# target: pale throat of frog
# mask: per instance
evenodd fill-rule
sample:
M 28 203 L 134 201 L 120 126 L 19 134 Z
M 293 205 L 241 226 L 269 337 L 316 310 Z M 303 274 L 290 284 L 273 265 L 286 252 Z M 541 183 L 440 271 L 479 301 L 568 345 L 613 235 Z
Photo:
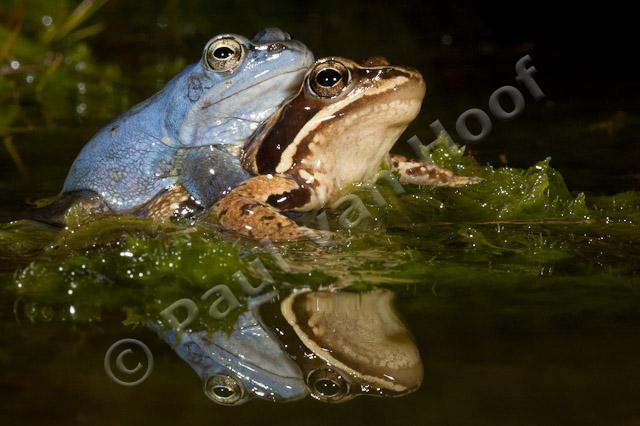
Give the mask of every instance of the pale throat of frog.
M 285 149 L 275 172 L 290 174 L 297 177 L 309 187 L 311 194 L 310 202 L 305 205 L 305 210 L 321 208 L 338 196 L 342 187 L 351 183 L 370 181 L 377 173 L 381 164 L 394 144 L 419 111 L 422 103 L 423 91 L 411 90 L 413 80 L 402 76 L 383 81 L 387 84 L 372 88 L 329 105 L 321 110 L 303 126 L 292 144 Z

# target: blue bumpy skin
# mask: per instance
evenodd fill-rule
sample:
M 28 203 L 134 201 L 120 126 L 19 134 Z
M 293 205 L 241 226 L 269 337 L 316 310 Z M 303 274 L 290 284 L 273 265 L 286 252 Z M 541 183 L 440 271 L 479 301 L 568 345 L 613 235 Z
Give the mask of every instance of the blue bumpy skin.
M 97 133 L 82 150 L 71 167 L 63 188 L 63 194 L 90 191 L 99 195 L 107 206 L 116 213 L 132 212 L 172 186 L 180 183 L 203 207 L 208 207 L 232 187 L 250 176 L 241 166 L 237 154 L 257 127 L 271 115 L 286 99 L 297 91 L 307 69 L 313 62 L 313 55 L 302 43 L 290 39 L 289 35 L 278 29 L 270 28 L 259 33 L 252 40 L 233 34 L 225 34 L 214 37 L 207 43 L 201 60 L 187 67 L 170 81 L 161 91 L 117 118 Z

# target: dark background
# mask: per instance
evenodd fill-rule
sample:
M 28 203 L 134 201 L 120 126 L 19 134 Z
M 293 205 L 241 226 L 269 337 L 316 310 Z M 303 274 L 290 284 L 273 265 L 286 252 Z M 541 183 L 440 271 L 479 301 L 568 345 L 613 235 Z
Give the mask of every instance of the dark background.
M 424 286 L 423 293 L 404 295 L 402 310 L 425 358 L 425 383 L 419 392 L 398 400 L 361 398 L 336 407 L 308 400 L 286 406 L 257 401 L 242 408 L 229 409 L 211 404 L 202 394 L 197 376 L 158 340 L 139 329 L 137 335 L 117 321 L 100 323 L 88 331 L 61 323 L 15 325 L 12 298 L 4 297 L 0 312 L 3 341 L 0 360 L 10 367 L 0 374 L 0 417 L 9 418 L 7 424 L 331 424 L 640 424 L 638 400 L 637 311 L 607 307 L 634 303 L 628 288 L 580 287 L 580 276 L 563 289 L 537 287 L 538 281 L 519 282 L 503 290 L 507 296 L 493 295 L 498 284 L 463 289 L 433 304 L 445 313 L 428 311 L 421 303 L 431 298 L 431 288 Z M 112 112 L 121 112 L 157 91 L 169 76 L 152 70 L 182 57 L 188 63 L 197 60 L 208 38 L 225 31 L 251 36 L 266 26 L 279 26 L 308 45 L 317 57 L 336 55 L 357 59 L 383 54 L 393 63 L 415 66 L 424 74 L 429 89 L 420 115 L 396 148 L 407 151 L 403 140 L 416 133 L 426 143 L 434 138 L 428 124 L 438 118 L 458 143 L 464 142 L 455 134 L 456 116 L 471 107 L 487 109 L 488 96 L 501 85 L 515 85 L 515 61 L 529 53 L 538 72 L 534 76 L 547 97 L 536 103 L 525 90 L 525 113 L 511 122 L 494 121 L 493 134 L 468 149 L 481 161 L 497 166 L 527 167 L 550 155 L 572 191 L 611 194 L 640 187 L 638 134 L 640 123 L 638 98 L 636 14 L 627 6 L 610 2 L 564 4 L 558 1 L 520 3 L 392 1 L 349 2 L 345 1 L 137 1 L 111 0 L 88 23 L 103 23 L 104 30 L 86 41 L 99 67 L 117 66 L 122 72 L 113 89 L 123 99 Z M 46 124 L 41 118 L 41 105 L 24 99 L 22 122 L 30 124 L 11 133 L 29 173 L 20 176 L 6 152 L 0 148 L 0 222 L 17 217 L 26 200 L 51 195 L 60 189 L 71 162 L 87 140 L 111 117 L 95 116 L 96 105 L 89 102 L 89 114 L 77 117 L 71 107 L 67 116 Z M 99 363 L 107 346 L 123 336 L 138 337 L 152 346 L 158 372 L 139 388 L 123 388 L 107 381 Z M 41 27 L 39 15 L 25 13 L 25 36 Z M 25 8 L 45 5 L 53 10 L 73 2 L 22 1 Z M 2 278 L 9 284 L 17 265 L 1 263 Z M 19 1 L 0 0 L 0 20 Z M 568 307 L 575 298 L 576 304 L 590 302 L 583 319 L 581 309 Z M 544 316 L 551 305 L 560 312 L 552 321 Z M 78 95 L 61 91 L 61 97 Z
M 627 5 L 610 2 L 591 5 L 584 3 L 539 2 L 523 3 L 388 1 L 353 2 L 330 0 L 308 2 L 290 1 L 168 1 L 160 2 L 110 0 L 88 23 L 103 23 L 103 31 L 86 41 L 99 64 L 118 66 L 123 76 L 116 88 L 127 95 L 113 114 L 120 112 L 157 91 L 170 75 L 148 71 L 181 58 L 186 63 L 197 61 L 208 38 L 225 31 L 251 36 L 266 26 L 279 26 L 308 45 L 317 57 L 339 55 L 359 60 L 374 55 L 384 55 L 393 63 L 415 66 L 424 74 L 428 89 L 421 114 L 398 144 L 396 150 L 409 151 L 403 140 L 416 133 L 426 144 L 435 137 L 427 125 L 438 118 L 458 144 L 465 142 L 454 133 L 457 115 L 474 106 L 488 111 L 488 99 L 492 92 L 503 85 L 522 87 L 514 81 L 516 60 L 529 53 L 538 72 L 533 76 L 547 96 L 536 103 L 525 90 L 525 113 L 509 123 L 495 120 L 492 135 L 468 148 L 481 162 L 525 168 L 549 156 L 574 191 L 611 194 L 639 187 L 637 133 L 639 129 L 635 15 Z M 42 156 L 57 155 L 59 168 L 45 175 L 35 173 L 25 180 L 16 174 L 3 151 L 1 177 L 12 180 L 23 189 L 22 198 L 35 198 L 57 192 L 77 151 L 107 119 L 90 113 L 77 122 L 63 123 L 78 130 L 65 140 L 64 149 L 30 152 L 31 141 L 23 140 L 26 166 L 39 170 L 52 164 L 42 164 Z M 24 28 L 42 28 L 38 16 L 30 17 L 34 22 Z M 23 2 L 26 8 L 41 1 Z M 38 138 L 32 134 L 23 139 Z

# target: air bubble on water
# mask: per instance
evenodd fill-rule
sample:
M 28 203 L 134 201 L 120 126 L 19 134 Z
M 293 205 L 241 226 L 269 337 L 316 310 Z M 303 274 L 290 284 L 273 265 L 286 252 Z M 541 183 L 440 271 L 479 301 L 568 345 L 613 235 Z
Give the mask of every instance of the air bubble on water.
M 71 304 L 69 308 L 69 312 L 71 315 L 75 315 L 76 311 L 74 306 L 72 305 Z
M 86 84 L 83 82 L 79 82 L 78 81 L 77 86 L 78 93 L 82 95 L 86 94 Z
M 85 103 L 81 103 L 77 105 L 76 110 L 77 114 L 82 115 L 86 114 L 87 106 Z
M 166 16 L 159 16 L 156 21 L 156 26 L 157 24 L 158 28 L 164 29 L 167 28 L 168 24 L 168 20 Z
M 53 23 L 53 19 L 52 17 L 48 15 L 44 15 L 43 17 L 42 15 L 41 21 L 44 26 L 47 27 L 51 26 Z
M 82 61 L 79 61 L 75 66 L 75 70 L 79 72 L 81 72 L 85 70 L 86 68 L 86 62 Z
M 20 62 L 16 60 L 12 60 L 10 63 L 10 67 L 14 70 L 18 70 L 20 67 Z
M 29 84 L 32 84 L 34 81 L 35 80 L 33 75 L 29 74 L 25 77 L 25 81 Z

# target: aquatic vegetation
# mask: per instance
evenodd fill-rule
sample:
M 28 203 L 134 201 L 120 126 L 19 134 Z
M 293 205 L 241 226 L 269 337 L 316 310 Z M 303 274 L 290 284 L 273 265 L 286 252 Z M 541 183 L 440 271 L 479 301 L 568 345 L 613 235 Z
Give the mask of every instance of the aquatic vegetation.
M 19 297 L 19 312 L 33 321 L 65 320 L 84 323 L 98 321 L 106 315 L 136 323 L 153 317 L 176 300 L 185 297 L 198 301 L 200 312 L 207 312 L 209 302 L 197 298 L 216 284 L 227 284 L 242 303 L 244 295 L 233 275 L 241 271 L 256 287 L 265 277 L 254 261 L 259 258 L 270 279 L 269 286 L 286 290 L 294 286 L 335 285 L 356 291 L 382 285 L 402 288 L 427 285 L 436 294 L 443 286 L 454 292 L 488 284 L 498 294 L 521 283 L 528 286 L 540 279 L 587 283 L 616 282 L 617 277 L 634 277 L 638 271 L 637 263 L 628 260 L 640 258 L 640 232 L 637 224 L 640 196 L 634 192 L 587 200 L 583 194 L 571 195 L 561 176 L 546 159 L 525 170 L 482 166 L 458 148 L 441 143 L 431 155 L 433 160 L 462 174 L 475 174 L 484 178 L 481 184 L 456 189 L 404 187 L 405 193 L 397 194 L 381 180 L 376 187 L 357 186 L 348 190 L 361 199 L 370 216 L 353 229 L 341 229 L 339 218 L 346 208 L 328 211 L 329 228 L 335 231 L 335 238 L 329 246 L 321 247 L 312 242 L 266 245 L 219 232 L 213 224 L 195 222 L 159 223 L 132 217 L 86 217 L 76 211 L 69 212 L 70 228 L 61 230 L 30 222 L 16 222 L 0 227 L 0 257 L 30 262 L 15 275 L 16 292 Z M 215 328 L 232 325 L 236 314 L 221 322 L 200 314 L 199 325 Z M 637 286 L 633 280 L 623 284 Z
M 16 135 L 45 127 L 58 129 L 82 123 L 103 123 L 129 108 L 136 100 L 131 98 L 130 79 L 116 63 L 106 63 L 99 61 L 87 42 L 105 28 L 96 14 L 109 0 L 84 0 L 79 3 L 68 1 L 57 2 L 54 8 L 50 2 L 12 2 L 0 11 L 0 104 L 3 108 L 0 117 L 0 138 L 3 146 L 0 150 L 6 151 L 22 176 L 28 175 L 28 168 L 20 155 L 28 148 L 21 146 Z M 139 67 L 140 81 L 152 87 L 172 76 L 185 65 L 185 60 L 178 55 L 162 63 Z
M 62 230 L 24 220 L 0 226 L 0 256 L 7 269 L 18 269 L 11 283 L 18 299 L 15 312 L 31 321 L 64 321 L 93 324 L 107 317 L 138 323 L 152 317 L 178 298 L 187 297 L 198 302 L 200 311 L 205 313 L 209 304 L 197 299 L 215 284 L 227 284 L 242 302 L 243 294 L 233 276 L 239 271 L 255 284 L 264 278 L 251 262 L 259 258 L 277 287 L 335 285 L 357 291 L 375 286 L 393 286 L 398 289 L 417 289 L 461 301 L 476 288 L 484 289 L 483 297 L 526 303 L 532 287 L 540 290 L 538 303 L 553 302 L 543 290 L 553 286 L 559 301 L 569 302 L 575 288 L 590 290 L 607 285 L 619 290 L 636 291 L 640 249 L 640 193 L 628 192 L 609 197 L 572 194 L 548 158 L 526 169 L 484 167 L 460 149 L 442 143 L 425 156 L 460 175 L 479 175 L 485 180 L 480 184 L 459 189 L 406 187 L 398 194 L 381 179 L 376 187 L 357 185 L 346 190 L 360 199 L 370 215 L 352 229 L 343 229 L 339 219 L 348 204 L 327 213 L 328 224 L 337 237 L 329 246 L 320 247 L 308 242 L 269 246 L 219 233 L 214 225 L 188 222 L 159 224 L 131 217 L 84 217 L 72 211 L 70 228 Z M 107 2 L 86 0 L 77 5 L 61 1 L 53 15 L 47 2 L 30 2 L 22 15 L 22 2 L 14 2 L 0 17 L 0 137 L 14 164 L 25 174 L 27 168 L 21 160 L 18 134 L 32 128 L 67 126 L 81 121 L 102 124 L 144 97 L 130 93 L 133 84 L 146 84 L 150 93 L 186 64 L 180 55 L 124 72 L 116 62 L 101 62 L 87 41 L 102 29 L 100 16 L 93 14 Z M 234 314 L 221 323 L 201 314 L 198 320 L 209 327 L 226 327 L 234 321 Z M 210 26 L 212 19 L 224 19 L 193 13 Z M 592 156 L 590 147 L 571 156 Z M 626 162 L 633 160 L 611 156 L 609 161 Z M 434 300 L 428 309 L 446 308 L 441 305 Z M 319 224 L 313 216 L 306 218 L 312 226 Z

